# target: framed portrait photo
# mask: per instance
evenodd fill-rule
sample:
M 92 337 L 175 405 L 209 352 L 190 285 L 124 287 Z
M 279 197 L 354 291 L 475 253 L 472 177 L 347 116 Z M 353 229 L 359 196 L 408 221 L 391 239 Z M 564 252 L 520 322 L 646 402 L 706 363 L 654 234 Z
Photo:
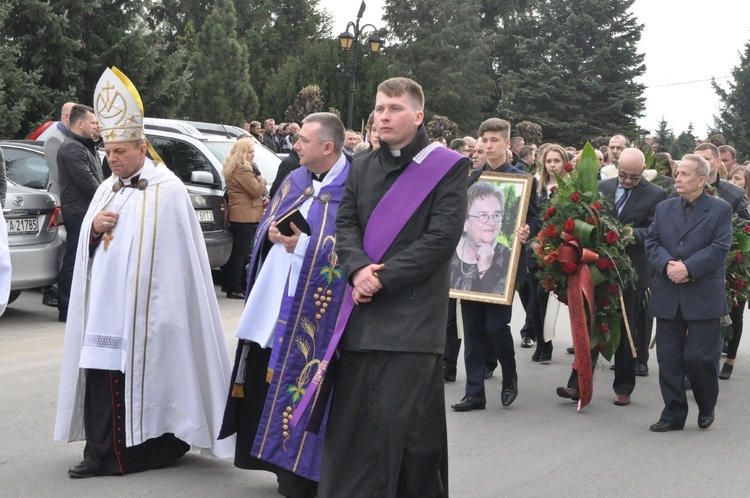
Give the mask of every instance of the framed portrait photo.
M 469 187 L 467 196 L 468 208 L 461 238 L 451 260 L 450 297 L 460 299 L 507 305 L 512 304 L 518 264 L 523 247 L 515 235 L 515 230 L 524 225 L 534 178 L 529 175 L 485 172 Z

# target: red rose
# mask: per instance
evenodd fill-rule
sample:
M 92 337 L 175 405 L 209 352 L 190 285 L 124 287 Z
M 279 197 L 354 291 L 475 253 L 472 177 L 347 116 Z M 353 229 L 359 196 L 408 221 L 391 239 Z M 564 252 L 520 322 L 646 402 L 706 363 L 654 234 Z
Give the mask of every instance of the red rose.
M 581 200 L 581 196 L 577 193 L 573 193 L 572 195 L 571 193 L 570 199 L 575 203 L 579 203 Z
M 598 348 L 600 352 L 604 352 L 606 349 L 606 343 L 602 343 L 604 342 L 598 344 Z
M 572 164 L 571 163 L 567 163 L 564 167 L 565 171 L 569 173 L 573 171 L 574 168 Z
M 750 225 L 747 225 L 747 224 L 743 226 L 743 231 L 748 234 L 750 234 Z
M 618 293 L 619 291 L 619 286 L 616 284 L 609 284 L 607 288 L 608 293 L 614 295 Z
M 617 262 L 616 258 L 613 258 L 608 261 L 608 269 L 611 270 L 615 270 L 616 268 Z
M 599 328 L 604 333 L 605 333 L 609 332 L 609 328 L 607 324 L 603 323 L 602 323 Z M 604 344 L 605 343 L 601 343 L 600 346 Z
M 565 232 L 572 233 L 575 226 L 575 221 L 571 219 L 569 219 L 564 222 L 563 229 Z
M 549 188 L 551 193 L 556 191 L 558 190 L 558 186 L 553 186 Z
M 590 206 L 592 210 L 600 211 L 602 208 L 602 207 L 601 203 L 597 201 L 598 202 L 595 202 Z
M 608 231 L 605 237 L 607 243 L 612 244 L 613 244 L 618 240 L 619 236 L 616 231 L 612 230 Z
M 598 269 L 603 271 L 608 269 L 609 265 L 609 260 L 605 258 L 598 258 L 596 265 Z
M 743 261 L 743 257 L 741 253 L 740 252 L 736 252 L 734 258 L 735 262 L 740 263 Z
M 567 274 L 571 274 L 576 272 L 579 266 L 575 263 L 565 262 L 567 263 L 561 263 L 561 268 L 563 272 Z
M 735 279 L 733 282 L 733 287 L 738 290 L 741 290 L 745 288 L 746 286 L 745 282 L 744 281 L 739 279 Z
M 545 235 L 548 237 L 552 238 L 557 236 L 558 234 L 557 226 L 555 225 L 548 225 L 545 230 Z
M 610 301 L 608 297 L 607 298 L 606 296 L 599 299 L 599 305 L 605 307 L 609 306 L 610 305 Z

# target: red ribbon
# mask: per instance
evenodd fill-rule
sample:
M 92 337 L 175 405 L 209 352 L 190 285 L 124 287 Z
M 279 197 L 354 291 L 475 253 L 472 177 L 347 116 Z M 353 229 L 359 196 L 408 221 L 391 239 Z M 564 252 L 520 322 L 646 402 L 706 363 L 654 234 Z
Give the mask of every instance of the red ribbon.
M 563 233 L 564 242 L 559 249 L 558 262 L 563 263 L 573 263 L 577 265 L 576 271 L 570 275 L 568 282 L 568 302 L 575 357 L 573 365 L 577 372 L 580 396 L 578 406 L 579 410 L 590 403 L 593 393 L 593 372 L 591 358 L 589 335 L 589 327 L 595 324 L 595 302 L 594 285 L 588 264 L 596 262 L 599 256 L 593 251 L 580 247 L 580 241 L 574 235 Z M 585 310 L 584 300 L 588 306 L 588 321 Z

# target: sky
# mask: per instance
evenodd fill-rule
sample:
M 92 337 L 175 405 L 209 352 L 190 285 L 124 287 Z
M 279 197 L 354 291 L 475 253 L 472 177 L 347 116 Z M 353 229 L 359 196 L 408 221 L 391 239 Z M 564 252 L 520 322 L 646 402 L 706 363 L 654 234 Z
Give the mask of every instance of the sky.
M 746 16 L 747 0 L 637 0 L 630 9 L 644 27 L 638 49 L 645 54 L 646 73 L 639 81 L 647 86 L 645 112 L 639 123 L 641 127 L 654 132 L 663 116 L 676 135 L 686 130 L 692 122 L 696 136 L 704 138 L 719 109 L 719 100 L 710 83 L 712 77 L 723 87 L 728 88 L 726 77 L 731 76 L 731 70 L 740 63 L 740 53 L 750 38 L 750 16 Z M 320 7 L 327 9 L 333 16 L 333 33 L 337 35 L 344 31 L 349 21 L 355 21 L 361 0 L 320 0 Z M 360 25 L 369 23 L 383 28 L 383 0 L 367 0 L 367 6 Z

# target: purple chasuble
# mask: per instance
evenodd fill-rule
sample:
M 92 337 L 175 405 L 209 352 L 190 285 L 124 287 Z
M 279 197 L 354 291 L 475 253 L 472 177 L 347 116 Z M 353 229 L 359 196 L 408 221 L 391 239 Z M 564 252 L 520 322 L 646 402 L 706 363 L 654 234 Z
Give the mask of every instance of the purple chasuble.
M 369 218 L 363 237 L 363 250 L 373 262 L 379 263 L 386 252 L 408 221 L 431 192 L 462 156 L 456 152 L 434 142 L 418 153 L 413 160 L 381 199 Z M 350 315 L 355 305 L 352 295 L 353 288 L 347 285 L 344 300 L 327 353 L 320 365 L 300 404 L 296 408 L 290 427 L 297 427 L 300 421 L 307 431 L 317 433 L 324 424 L 327 413 L 321 410 L 322 405 L 317 403 L 320 393 L 318 388 L 323 381 L 326 370 L 345 329 Z
M 349 163 L 330 184 L 322 187 L 314 200 L 306 217 L 311 233 L 294 296 L 284 294 L 274 336 L 269 368 L 272 376 L 251 455 L 312 480 L 319 480 L 320 462 L 324 433 L 315 435 L 290 427 L 289 422 L 326 352 L 333 334 L 336 318 L 342 302 L 346 285 L 335 254 L 335 222 L 338 206 L 343 196 Z M 305 202 L 313 193 L 311 173 L 305 168 L 298 168 L 284 181 L 259 225 L 249 271 L 248 296 L 253 286 L 268 230 L 272 223 Z

